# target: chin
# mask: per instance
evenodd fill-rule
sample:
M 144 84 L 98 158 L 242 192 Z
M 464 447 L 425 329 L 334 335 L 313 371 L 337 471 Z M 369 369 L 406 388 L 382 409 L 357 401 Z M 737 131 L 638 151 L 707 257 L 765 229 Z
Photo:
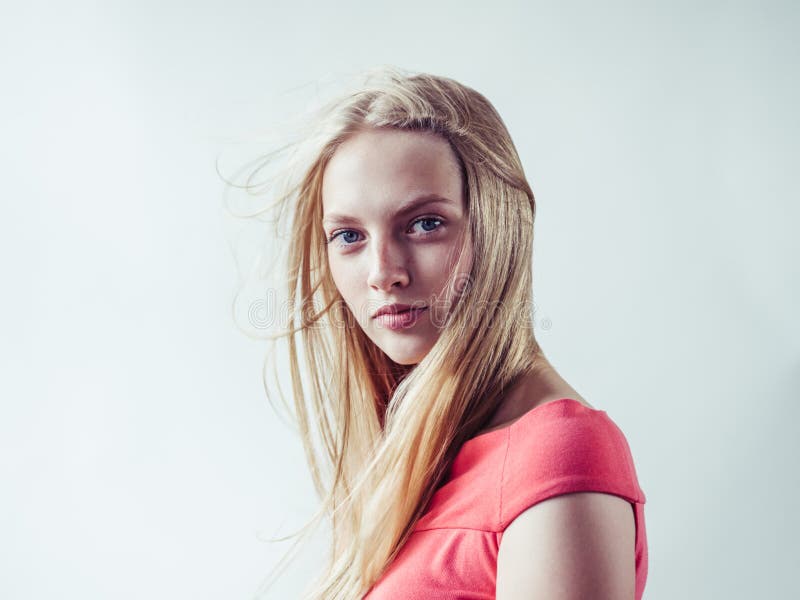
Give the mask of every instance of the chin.
M 386 348 L 382 348 L 385 354 L 394 362 L 400 365 L 409 366 L 418 364 L 424 357 L 427 353 L 427 350 L 423 351 L 399 351 L 398 349 Z
M 375 345 L 391 360 L 398 365 L 409 366 L 418 364 L 429 352 L 436 340 L 425 335 L 421 332 L 417 335 L 409 336 L 404 339 L 402 335 L 387 331 L 383 332 L 369 331 L 368 336 Z
M 422 358 L 397 357 L 389 355 L 390 359 L 394 362 L 400 365 L 406 366 L 410 366 L 418 364 Z

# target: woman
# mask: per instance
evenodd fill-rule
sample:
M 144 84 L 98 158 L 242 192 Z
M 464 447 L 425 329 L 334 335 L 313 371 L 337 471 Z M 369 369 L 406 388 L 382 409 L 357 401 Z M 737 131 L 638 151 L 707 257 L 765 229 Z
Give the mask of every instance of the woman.
M 289 227 L 288 293 L 293 310 L 287 335 L 296 412 L 311 471 L 323 503 L 319 515 L 331 516 L 332 541 L 328 563 L 306 597 L 317 599 L 545 598 L 552 600 L 641 598 L 647 574 L 647 549 L 643 507 L 645 500 L 624 435 L 604 411 L 593 408 L 549 364 L 533 333 L 531 262 L 535 200 L 515 148 L 500 116 L 484 96 L 452 79 L 388 68 L 371 72 L 359 88 L 327 105 L 297 147 L 288 186 L 276 205 Z M 324 451 L 314 448 L 313 433 L 319 433 Z

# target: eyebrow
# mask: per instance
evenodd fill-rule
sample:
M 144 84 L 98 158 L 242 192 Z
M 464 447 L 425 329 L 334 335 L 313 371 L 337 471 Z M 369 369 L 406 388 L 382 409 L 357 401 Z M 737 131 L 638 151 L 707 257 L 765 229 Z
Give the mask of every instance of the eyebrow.
M 435 193 L 427 193 L 415 197 L 401 205 L 394 213 L 393 217 L 401 216 L 424 206 L 432 204 L 447 204 L 453 206 L 455 202 L 445 197 Z M 352 222 L 356 223 L 360 220 L 356 217 L 335 213 L 327 213 L 322 220 L 323 224 L 348 223 Z

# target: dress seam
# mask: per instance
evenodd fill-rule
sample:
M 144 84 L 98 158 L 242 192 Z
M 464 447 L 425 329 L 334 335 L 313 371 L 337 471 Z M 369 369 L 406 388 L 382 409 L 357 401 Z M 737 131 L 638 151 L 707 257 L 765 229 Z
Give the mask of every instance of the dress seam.
M 432 527 L 426 528 L 416 529 L 411 533 L 416 533 L 425 531 L 444 530 L 457 530 L 474 531 L 489 534 L 497 534 L 502 532 L 494 530 L 489 530 L 480 528 L 457 526 L 439 526 L 437 527 Z
M 506 443 L 506 447 L 500 474 L 499 489 L 499 511 L 497 517 L 497 528 L 499 529 L 503 521 L 503 492 L 505 476 L 505 471 L 510 445 L 511 429 L 507 427 Z

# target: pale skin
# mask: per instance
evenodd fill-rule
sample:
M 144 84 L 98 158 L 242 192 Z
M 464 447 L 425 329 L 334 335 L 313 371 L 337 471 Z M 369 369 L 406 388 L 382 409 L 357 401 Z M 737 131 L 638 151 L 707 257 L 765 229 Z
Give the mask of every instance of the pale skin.
M 439 336 L 440 314 L 456 296 L 445 280 L 451 273 L 468 274 L 472 255 L 467 233 L 467 218 L 457 157 L 446 140 L 432 133 L 370 128 L 352 135 L 337 149 L 324 171 L 322 190 L 323 226 L 328 243 L 328 263 L 335 285 L 366 335 L 397 364 L 414 365 L 426 355 Z M 526 510 L 509 525 L 502 536 L 497 567 L 497 600 L 614 600 L 634 598 L 634 522 L 631 504 L 619 497 L 598 493 L 575 493 L 548 499 Z M 534 376 L 525 376 L 511 389 L 483 432 L 507 426 L 534 406 L 568 396 L 590 406 L 542 356 L 543 369 Z M 373 315 L 378 307 L 389 302 L 429 307 L 411 327 L 399 331 L 381 327 Z
M 391 130 L 367 130 L 350 137 L 336 151 L 326 167 L 322 183 L 323 227 L 328 243 L 328 265 L 337 288 L 366 335 L 396 363 L 410 365 L 419 363 L 436 341 L 440 332 L 435 323 L 442 323 L 442 313 L 455 294 L 444 283 L 450 272 L 466 273 L 471 260 L 469 249 L 463 242 L 466 226 L 466 216 L 458 163 L 445 140 L 432 134 Z M 385 328 L 372 316 L 379 307 L 391 303 L 429 307 L 412 327 L 397 331 Z M 458 264 L 458 251 L 464 245 L 466 252 Z
M 496 600 L 631 600 L 635 599 L 634 520 L 631 504 L 617 496 L 599 493 L 576 493 L 557 496 L 536 504 L 518 516 L 506 529 L 501 540 L 497 562 Z

